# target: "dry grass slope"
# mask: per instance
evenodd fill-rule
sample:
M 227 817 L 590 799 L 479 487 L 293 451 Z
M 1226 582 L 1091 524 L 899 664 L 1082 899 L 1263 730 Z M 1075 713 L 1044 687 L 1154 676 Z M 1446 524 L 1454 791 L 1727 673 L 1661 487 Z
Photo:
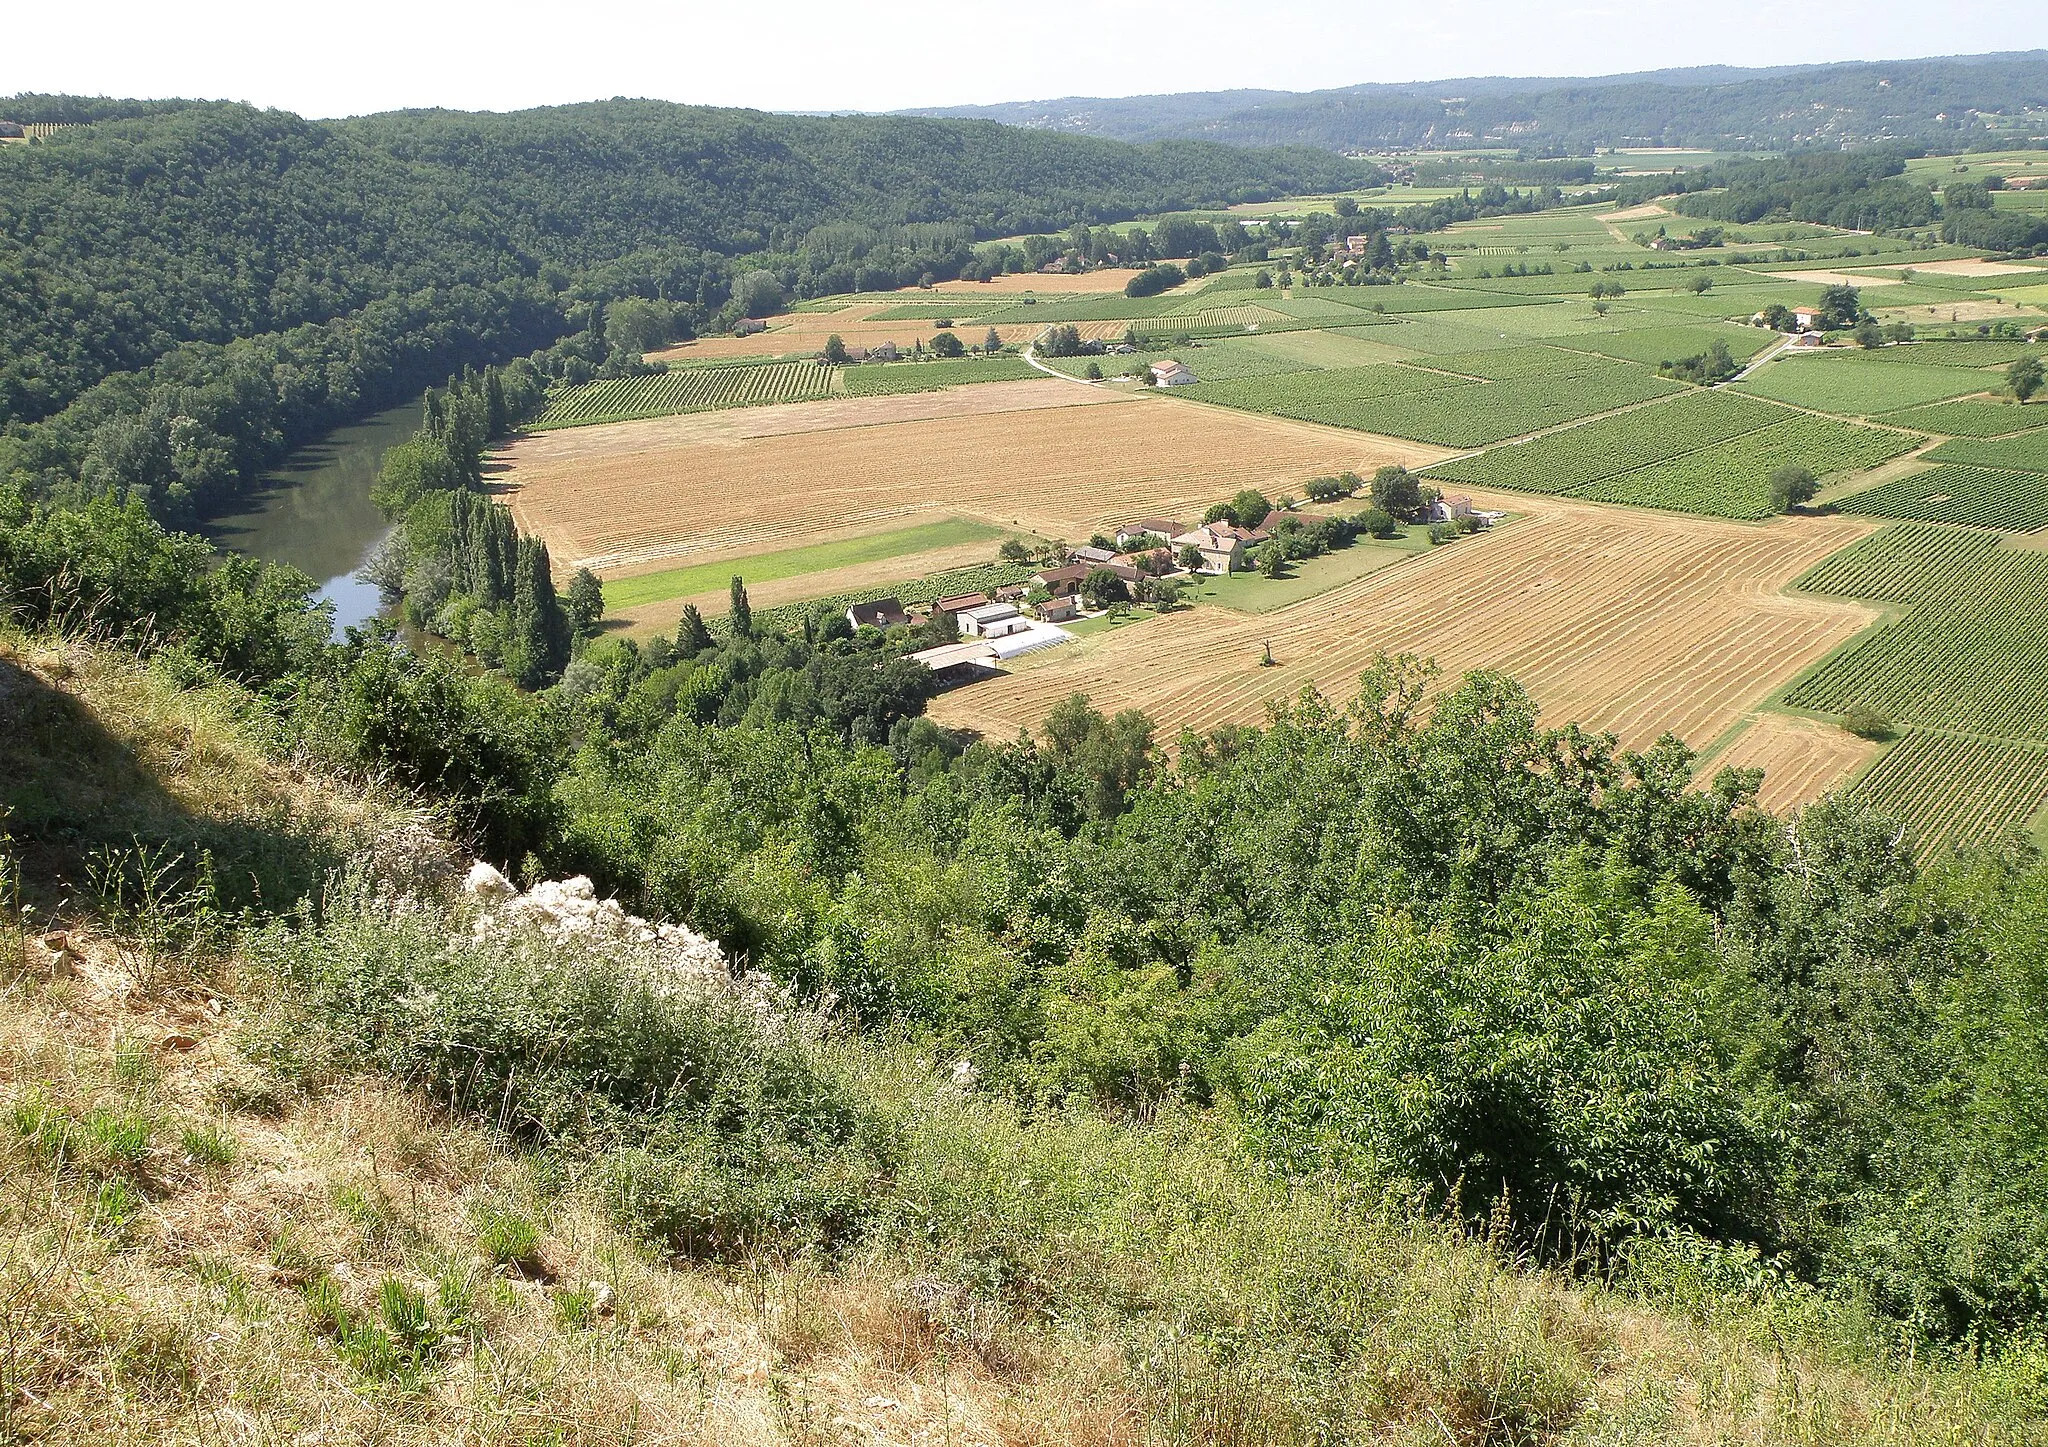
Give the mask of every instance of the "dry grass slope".
M 909 1123 L 899 1186 L 931 1227 L 829 1259 L 785 1246 L 710 1265 L 662 1254 L 621 1216 L 602 1170 L 528 1153 L 373 1074 L 280 1074 L 262 1048 L 275 986 L 230 952 L 189 955 L 181 972 L 142 989 L 121 966 L 127 940 L 82 918 L 54 952 L 0 907 L 0 1439 L 12 1444 L 667 1444 L 937 1443 L 1111 1447 L 1187 1442 L 1988 1443 L 2024 1440 L 1997 1372 L 1889 1361 L 1797 1288 L 1752 1281 L 1728 1288 L 1673 1257 L 1642 1278 L 1678 1311 L 1541 1271 L 1424 1221 L 1382 1216 L 1250 1168 L 1198 1112 L 1140 1125 L 1081 1119 L 1023 1121 L 996 1103 L 935 1084 L 921 1060 L 862 1056 Z M 73 649 L 61 678 L 38 650 L 40 677 L 139 755 L 182 706 L 173 683 Z M 1048 1310 L 976 1283 L 991 1259 L 946 1243 L 980 1214 Z M 244 792 L 272 766 L 230 727 L 213 735 L 211 775 Z M 209 808 L 205 773 L 186 771 L 182 786 Z

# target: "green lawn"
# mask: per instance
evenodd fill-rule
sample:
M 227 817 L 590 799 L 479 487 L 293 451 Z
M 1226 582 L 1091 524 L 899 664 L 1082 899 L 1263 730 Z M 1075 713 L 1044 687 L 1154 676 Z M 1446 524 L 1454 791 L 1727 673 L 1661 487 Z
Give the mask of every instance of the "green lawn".
M 1219 606 L 1246 613 L 1266 613 L 1315 596 L 1429 549 L 1426 529 L 1411 527 L 1403 538 L 1386 541 L 1360 539 L 1347 548 L 1319 557 L 1290 564 L 1286 575 L 1269 580 L 1255 572 L 1236 573 L 1226 578 L 1211 577 L 1183 585 L 1183 597 L 1186 601 Z
M 904 529 L 606 581 L 604 588 L 607 610 L 617 610 L 724 588 L 735 573 L 756 584 L 979 541 L 995 544 L 1013 532 L 966 519 L 949 519 Z

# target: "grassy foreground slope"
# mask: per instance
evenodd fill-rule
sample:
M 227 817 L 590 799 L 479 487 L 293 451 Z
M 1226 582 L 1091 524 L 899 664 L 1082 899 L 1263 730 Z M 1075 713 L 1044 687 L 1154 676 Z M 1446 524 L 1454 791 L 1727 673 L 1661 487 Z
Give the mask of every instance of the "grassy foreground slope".
M 0 1289 L 9 1346 L 0 1363 L 0 1439 L 14 1441 L 362 1441 L 767 1443 L 875 1439 L 974 1442 L 1900 1442 L 2025 1440 L 2029 1377 L 2022 1354 L 1997 1369 L 1888 1358 L 1880 1334 L 1750 1258 L 1676 1240 L 1633 1248 L 1626 1292 L 1524 1264 L 1508 1248 L 1311 1178 L 1283 1181 L 1244 1148 L 1230 1114 L 1169 1105 L 1143 1123 L 1078 1111 L 1029 1119 L 911 1053 L 855 1040 L 795 1010 L 648 988 L 630 951 L 549 947 L 518 933 L 479 941 L 449 886 L 454 856 L 419 810 L 276 762 L 245 697 L 87 650 L 15 642 L 0 648 L 0 708 L 22 749 L 5 786 L 17 814 L 60 760 L 71 770 L 65 815 L 131 834 L 130 888 L 60 909 L 75 925 L 56 956 L 20 911 L 57 908 L 51 819 L 19 821 L 0 919 Z M 143 907 L 142 855 L 238 839 L 251 866 L 312 856 L 354 861 L 312 912 L 234 921 L 186 896 Z

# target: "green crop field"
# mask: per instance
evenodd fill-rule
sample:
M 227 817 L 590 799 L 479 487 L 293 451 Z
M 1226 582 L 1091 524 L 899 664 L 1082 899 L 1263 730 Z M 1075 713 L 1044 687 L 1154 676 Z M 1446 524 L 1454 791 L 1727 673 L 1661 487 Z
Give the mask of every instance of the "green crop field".
M 1915 844 L 1923 854 L 1951 844 L 1973 843 L 2026 826 L 2048 797 L 2048 749 L 2003 740 L 1915 730 L 1891 750 L 1855 785 L 1854 794 L 1909 824 Z
M 1929 454 L 1931 459 L 1989 467 L 2014 468 L 2048 473 L 2048 430 L 2034 429 L 2009 438 L 1994 440 L 1960 439 L 1943 443 Z
M 1952 437 L 1985 438 L 2007 436 L 2036 427 L 2048 426 L 2048 407 L 2023 407 L 2009 403 L 1974 400 L 1960 400 L 1933 404 L 1884 415 L 1878 421 Z
M 1574 336 L 1561 344 L 1651 366 L 1667 361 L 1676 361 L 1702 354 L 1717 340 L 1724 342 L 1738 362 L 1746 361 L 1772 342 L 1775 334 L 1756 328 L 1712 324 L 1693 326 L 1671 326 L 1667 324 L 1636 327 L 1607 336 Z
M 1955 524 L 2011 531 L 2034 531 L 2048 525 L 2048 474 L 1945 464 L 1879 486 L 1837 502 L 1839 511 L 1864 515 Z
M 1771 515 L 1769 475 L 1781 465 L 1797 463 L 1821 477 L 1870 467 L 1911 450 L 1919 440 L 1907 434 L 1864 427 L 1807 415 L 1797 415 L 1761 429 L 1692 451 L 1679 457 L 1606 478 L 1579 491 L 1589 499 L 1744 519 L 1760 519 Z
M 1782 422 L 1789 416 L 1782 407 L 1720 391 L 1693 390 L 1677 396 L 1520 443 L 1494 448 L 1475 457 L 1454 460 L 1430 470 L 1431 478 L 1546 493 L 1572 493 L 1614 475 L 1657 463 Z
M 1306 410 L 1305 419 L 1455 448 L 1478 447 L 1677 391 L 1680 387 L 1640 368 L 1618 362 L 1607 368 L 1478 384 L 1481 389 L 1447 388 L 1418 394 L 1362 399 Z
M 981 382 L 1043 378 L 1045 374 L 1018 357 L 993 357 L 985 358 L 896 363 L 845 368 L 843 375 L 843 390 L 850 396 L 897 395 Z
M 1482 310 L 1517 305 L 1549 305 L 1552 299 L 1544 296 L 1517 296 L 1411 283 L 1399 286 L 1356 286 L 1317 288 L 1311 293 L 1316 299 L 1326 300 L 1362 311 L 1399 314 L 1453 310 Z
M 1785 356 L 1736 386 L 1742 391 L 1803 407 L 1846 415 L 1870 416 L 1986 390 L 1995 382 L 1990 374 L 1959 368 L 1911 365 L 1878 360 L 1862 351 Z
M 2000 547 L 2000 540 L 1992 533 L 1947 527 L 1904 524 L 1886 529 L 1826 559 L 1798 581 L 1796 586 L 1807 592 L 1898 604 L 1917 602 L 1948 585 L 1942 581 L 1971 572 Z
M 1839 714 L 1857 706 L 1876 708 L 1898 723 L 2030 741 L 2048 741 L 2048 554 L 2002 550 L 1996 534 L 1905 523 L 1824 564 L 1801 583 L 1809 591 L 1844 592 L 1867 597 L 1873 583 L 1887 590 L 1883 600 L 1910 603 L 1904 616 L 1860 637 L 1811 672 L 1785 696 L 1790 705 Z M 1959 545 L 1940 538 L 1942 532 L 1973 540 Z
M 724 589 L 736 573 L 757 584 L 976 542 L 987 542 L 991 548 L 1013 533 L 977 521 L 949 519 L 903 529 L 744 557 L 606 580 L 604 590 L 607 607 L 616 610 Z
M 1235 381 L 1203 382 L 1177 391 L 1179 395 L 1246 410 L 1300 417 L 1327 406 L 1405 393 L 1479 385 L 1473 380 L 1398 364 L 1383 364 L 1277 376 L 1253 377 Z
M 564 389 L 553 396 L 534 427 L 544 429 L 824 397 L 834 389 L 835 371 L 811 361 L 762 364 L 681 368 L 647 376 L 595 381 Z
M 1936 339 L 1880 348 L 1867 353 L 1869 359 L 1916 365 L 1973 368 L 2002 368 L 2022 355 L 2048 356 L 2048 349 L 2030 346 L 2018 339 L 1950 340 Z

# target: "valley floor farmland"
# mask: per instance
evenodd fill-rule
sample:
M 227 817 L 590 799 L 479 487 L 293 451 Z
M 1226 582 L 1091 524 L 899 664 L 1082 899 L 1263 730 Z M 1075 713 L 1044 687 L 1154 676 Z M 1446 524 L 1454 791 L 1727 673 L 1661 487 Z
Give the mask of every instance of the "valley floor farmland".
M 1523 511 L 1522 519 L 1262 617 L 1239 617 L 1212 608 L 1169 614 L 1045 656 L 1005 676 L 944 695 L 930 710 L 937 721 L 1003 739 L 1040 722 L 1053 704 L 1078 689 L 1101 709 L 1142 708 L 1169 738 L 1181 728 L 1258 722 L 1268 699 L 1292 697 L 1306 686 L 1345 700 L 1377 652 L 1407 652 L 1435 658 L 1449 678 L 1478 667 L 1504 669 L 1527 686 L 1551 722 L 1577 721 L 1641 748 L 1668 729 L 1698 748 L 1713 742 L 1761 698 L 1873 621 L 1873 610 L 1783 593 L 1802 570 L 1867 533 L 1871 525 L 1851 519 L 1797 518 L 1757 527 L 1552 500 L 1495 497 L 1476 501 Z M 1846 768 L 1812 772 L 1815 789 L 1837 780 Z M 1268 643 L 1278 666 L 1261 666 Z
M 1247 486 L 1295 492 L 1312 476 L 1350 470 L 1367 475 L 1388 462 L 1420 466 L 1445 455 L 1438 449 L 1349 431 L 1048 381 L 982 384 L 955 392 L 862 398 L 671 418 L 536 435 L 511 446 L 501 478 L 521 529 L 544 537 L 556 559 L 609 572 L 666 559 L 710 559 L 944 517 L 969 517 L 1039 535 L 1080 540 L 1102 526 L 1140 516 L 1187 514 L 1191 522 L 1212 501 Z

